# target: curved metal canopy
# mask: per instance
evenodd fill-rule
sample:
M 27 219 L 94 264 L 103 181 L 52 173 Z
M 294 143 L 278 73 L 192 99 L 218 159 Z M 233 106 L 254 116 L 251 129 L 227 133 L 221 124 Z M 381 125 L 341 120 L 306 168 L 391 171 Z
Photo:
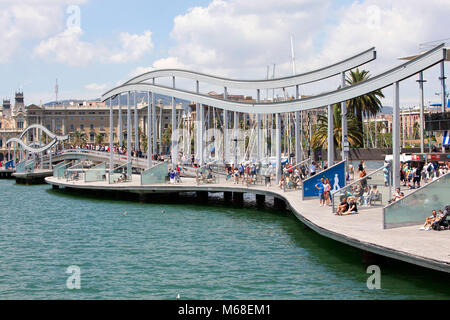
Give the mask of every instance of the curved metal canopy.
M 217 107 L 225 110 L 245 113 L 268 114 L 290 112 L 306 110 L 318 108 L 328 105 L 339 103 L 386 87 L 410 77 L 443 61 L 446 56 L 446 50 L 442 44 L 414 59 L 374 77 L 362 82 L 330 92 L 298 100 L 292 100 L 279 102 L 263 103 L 257 103 L 241 102 L 219 99 L 204 94 L 200 94 L 189 91 L 151 84 L 145 83 L 131 83 L 120 86 L 109 91 L 102 96 L 102 101 L 105 101 L 120 94 L 132 91 L 147 91 L 190 101 L 206 105 Z
M 124 85 L 141 83 L 148 80 L 164 77 L 178 77 L 205 82 L 209 84 L 230 88 L 249 89 L 273 89 L 290 87 L 309 83 L 325 79 L 334 76 L 362 65 L 376 59 L 376 52 L 374 47 L 369 49 L 354 56 L 329 66 L 305 73 L 292 76 L 266 80 L 242 80 L 225 78 L 201 73 L 197 72 L 178 69 L 166 69 L 151 71 L 143 74 L 131 79 L 123 84 Z

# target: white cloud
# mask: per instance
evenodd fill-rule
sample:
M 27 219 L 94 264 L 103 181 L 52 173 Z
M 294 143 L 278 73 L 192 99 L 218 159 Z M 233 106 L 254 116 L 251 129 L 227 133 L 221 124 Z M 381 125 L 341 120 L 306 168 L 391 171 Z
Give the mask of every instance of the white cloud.
M 35 55 L 48 60 L 67 64 L 73 66 L 85 66 L 93 62 L 112 63 L 123 63 L 140 59 L 146 53 L 150 52 L 153 48 L 150 31 L 145 31 L 142 35 L 122 33 L 118 36 L 122 47 L 112 49 L 99 45 L 95 45 L 81 40 L 83 33 L 82 28 L 75 27 L 67 29 L 53 37 L 42 41 L 33 51 Z
M 159 69 L 186 69 L 186 66 L 179 61 L 177 57 L 169 57 L 167 58 L 160 59 L 156 61 L 155 61 L 151 67 L 146 67 L 140 66 L 132 70 L 129 75 L 130 77 L 134 77 L 154 70 Z
M 83 66 L 88 64 L 98 57 L 104 49 L 98 48 L 89 43 L 81 41 L 80 37 L 83 33 L 81 29 L 76 27 L 67 29 L 53 37 L 46 40 L 41 41 L 39 45 L 34 48 L 33 53 L 38 56 L 61 63 L 65 63 L 72 66 Z
M 102 92 L 108 88 L 108 84 L 103 84 L 92 83 L 90 84 L 85 85 L 85 86 L 86 89 L 91 91 Z
M 75 5 L 86 2 L 83 0 L 72 0 L 68 1 L 64 0 L 33 0 L 13 1 L 3 0 L 0 4 L 0 63 L 8 63 L 21 47 L 22 42 L 25 40 L 41 39 L 50 36 L 59 30 L 63 30 L 64 22 L 65 8 L 69 3 Z
M 121 63 L 131 61 L 135 61 L 142 57 L 146 53 L 150 52 L 154 46 L 152 42 L 152 32 L 147 30 L 141 35 L 134 34 L 130 34 L 126 32 L 120 34 L 119 39 L 121 43 L 121 50 L 117 52 L 112 54 L 109 58 L 110 61 L 116 63 Z
M 297 72 L 301 73 L 332 64 L 374 46 L 377 50 L 377 60 L 365 66 L 374 75 L 401 63 L 397 57 L 420 52 L 418 44 L 432 40 L 448 38 L 450 2 L 439 0 L 420 1 L 402 0 L 362 0 L 343 7 L 330 0 L 288 0 L 284 1 L 270 0 L 263 3 L 256 0 L 212 0 L 209 5 L 190 8 L 186 13 L 175 17 L 171 36 L 175 43 L 169 50 L 168 57 L 188 69 L 244 79 L 265 78 L 267 65 L 276 64 L 276 77 L 291 75 L 289 34 L 294 33 Z M 417 104 L 417 85 L 413 80 L 402 84 L 402 100 Z M 317 85 L 308 85 L 306 94 L 313 94 L 334 89 L 338 86 L 339 80 L 331 79 Z M 432 94 L 439 89 L 437 70 L 427 84 Z M 389 98 L 386 103 L 390 105 L 390 90 L 386 88 L 385 93 Z

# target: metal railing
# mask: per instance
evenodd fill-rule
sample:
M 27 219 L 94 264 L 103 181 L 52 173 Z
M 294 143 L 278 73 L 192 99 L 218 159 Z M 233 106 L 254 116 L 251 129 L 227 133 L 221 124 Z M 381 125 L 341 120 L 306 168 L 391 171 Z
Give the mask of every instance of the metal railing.
M 75 181 L 84 180 L 84 166 L 83 162 L 81 162 L 76 164 L 75 164 L 71 167 L 65 170 L 64 176 L 66 179 L 66 181 Z
M 384 206 L 388 204 L 391 198 L 392 192 L 391 176 L 392 172 L 390 162 L 388 164 L 380 168 L 379 168 L 367 175 L 354 181 L 346 186 L 335 191 L 331 190 L 330 195 L 332 210 L 335 213 L 337 209 L 337 205 L 341 202 L 344 197 L 347 198 L 351 197 L 355 198 L 356 202 L 359 207 Z

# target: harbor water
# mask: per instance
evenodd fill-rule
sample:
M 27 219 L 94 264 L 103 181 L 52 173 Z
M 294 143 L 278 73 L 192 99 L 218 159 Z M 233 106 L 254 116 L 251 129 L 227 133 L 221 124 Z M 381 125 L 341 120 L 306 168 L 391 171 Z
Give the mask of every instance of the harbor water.
M 258 210 L 254 205 L 252 195 L 247 195 L 243 208 L 231 207 L 220 199 L 212 200 L 207 205 L 167 202 L 146 204 L 130 201 L 105 199 L 53 190 L 48 185 L 30 186 L 17 185 L 11 180 L 0 180 L 0 299 L 175 299 L 178 293 L 182 299 L 450 299 L 449 275 L 390 260 L 381 261 L 381 290 L 370 290 L 367 286 L 367 265 L 363 263 L 361 251 L 323 237 L 306 228 L 289 212 L 280 212 L 274 209 Z M 68 289 L 67 284 L 69 266 L 77 266 L 80 270 L 80 289 Z

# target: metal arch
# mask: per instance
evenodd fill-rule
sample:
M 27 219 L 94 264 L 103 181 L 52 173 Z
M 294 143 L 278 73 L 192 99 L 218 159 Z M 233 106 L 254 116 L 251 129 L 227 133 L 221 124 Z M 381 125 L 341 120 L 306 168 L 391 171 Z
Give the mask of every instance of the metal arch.
M 51 148 L 58 143 L 58 140 L 54 139 L 48 144 L 40 148 L 34 148 L 29 146 L 21 140 L 17 138 L 10 138 L 6 143 L 6 145 L 8 145 L 15 142 L 16 143 L 17 143 L 24 149 L 32 153 L 40 153 L 45 151 Z
M 325 79 L 360 66 L 376 59 L 376 52 L 374 47 L 349 58 L 329 66 L 325 67 L 305 73 L 292 76 L 266 80 L 242 80 L 225 78 L 187 70 L 175 69 L 166 69 L 151 71 L 143 74 L 131 79 L 123 84 L 124 85 L 141 83 L 147 80 L 164 77 L 179 77 L 187 79 L 196 80 L 223 87 L 243 89 L 273 89 L 289 87 L 310 83 Z
M 28 126 L 22 133 L 19 138 L 20 139 L 24 138 L 23 137 L 29 130 L 37 128 L 45 132 L 47 136 L 51 138 L 51 139 L 55 139 L 58 141 L 62 141 L 67 140 L 69 139 L 69 135 L 63 136 L 58 136 L 49 130 L 45 127 L 39 124 L 35 124 Z
M 446 51 L 443 43 L 433 49 L 421 55 L 414 59 L 360 83 L 333 91 L 303 99 L 287 101 L 267 103 L 253 103 L 232 101 L 215 98 L 207 95 L 194 93 L 194 92 L 146 83 L 130 84 L 123 85 L 111 90 L 102 96 L 102 102 L 119 94 L 131 91 L 147 91 L 216 107 L 231 111 L 247 113 L 264 114 L 280 113 L 300 111 L 319 108 L 331 104 L 335 104 L 384 88 L 414 75 L 439 63 L 445 59 Z

